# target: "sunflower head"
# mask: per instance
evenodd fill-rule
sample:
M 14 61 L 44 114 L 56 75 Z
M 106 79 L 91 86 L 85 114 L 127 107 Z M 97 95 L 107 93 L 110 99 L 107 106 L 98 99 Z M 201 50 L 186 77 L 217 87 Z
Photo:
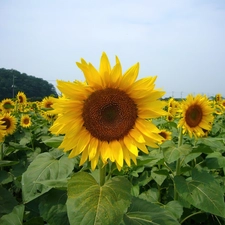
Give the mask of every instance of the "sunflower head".
M 194 135 L 196 137 L 204 136 L 206 131 L 212 130 L 211 129 L 213 120 L 214 120 L 213 114 L 214 110 L 211 106 L 210 102 L 209 101 L 206 96 L 198 95 L 195 97 L 192 95 L 188 95 L 186 100 L 183 102 L 182 109 L 182 117 L 178 123 L 178 127 L 182 127 L 183 129 L 183 133 L 188 132 L 190 136 Z
M 171 140 L 172 136 L 172 133 L 171 132 L 164 129 L 160 130 L 159 136 L 160 135 L 165 139 L 161 142 L 163 142 L 167 140 Z
M 4 137 L 6 134 L 6 130 L 5 132 L 6 126 L 5 124 L 4 126 L 4 122 L 0 116 L 0 142 L 3 142 L 4 141 Z
M 46 97 L 42 100 L 41 104 L 42 108 L 48 109 L 52 109 L 52 105 L 54 101 L 55 98 L 51 97 Z
M 218 94 L 215 95 L 215 101 L 219 103 L 220 102 L 222 101 L 222 95 L 218 93 Z
M 2 109 L 4 113 L 5 111 L 5 113 L 13 111 L 15 103 L 10 99 L 8 98 L 3 100 L 2 99 L 1 106 Z
M 20 125 L 25 128 L 26 128 L 30 127 L 32 123 L 31 120 L 30 116 L 26 114 L 24 116 L 23 114 L 20 121 Z
M 12 115 L 9 114 L 11 113 L 5 113 L 5 115 L 4 113 L 0 119 L 3 123 L 1 124 L 5 126 L 5 129 L 6 135 L 13 134 L 16 129 L 16 118 Z
M 17 102 L 20 104 L 26 105 L 25 104 L 27 103 L 27 98 L 25 94 L 23 93 L 25 92 L 18 92 L 16 98 L 17 98 Z
M 122 74 L 122 66 L 117 56 L 115 67 L 111 67 L 107 55 L 103 52 L 100 62 L 100 66 L 98 71 L 91 63 L 87 63 L 83 58 L 77 65 L 83 72 L 86 80 L 85 82 L 71 82 L 57 81 L 59 89 L 64 96 L 55 100 L 51 106 L 53 109 L 52 113 L 59 114 L 50 130 L 53 134 L 65 134 L 64 140 L 59 147 L 65 151 L 70 151 L 69 157 L 74 157 L 81 154 L 80 166 L 87 160 L 91 161 L 91 166 L 94 170 L 99 160 L 106 164 L 109 160 L 116 163 L 118 169 L 120 170 L 123 165 L 124 161 L 130 166 L 132 160 L 135 164 L 138 154 L 138 150 L 148 153 L 146 146 L 157 147 L 163 139 L 157 127 L 152 123 L 150 119 L 159 117 L 167 114 L 162 108 L 166 105 L 163 101 L 159 100 L 164 94 L 165 91 L 154 89 L 156 77 L 149 77 L 136 81 L 139 69 L 139 62 Z

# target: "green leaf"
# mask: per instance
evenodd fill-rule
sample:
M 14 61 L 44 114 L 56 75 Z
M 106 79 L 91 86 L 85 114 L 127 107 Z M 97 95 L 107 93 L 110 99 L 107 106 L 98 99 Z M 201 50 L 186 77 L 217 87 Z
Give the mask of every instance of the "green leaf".
M 62 142 L 64 138 L 64 136 L 54 136 L 49 139 L 43 141 L 47 146 L 57 148 Z
M 15 165 L 16 164 L 20 162 L 16 161 L 12 161 L 4 160 L 0 160 L 0 167 L 9 166 Z
M 206 157 L 205 161 L 206 159 L 206 164 L 209 169 L 216 169 L 225 167 L 225 157 L 223 156 L 222 155 L 220 152 L 214 152 L 210 154 Z
M 182 156 L 186 156 L 187 155 L 192 151 L 192 147 L 190 145 L 184 144 L 186 145 L 182 145 L 179 147 L 171 146 L 173 147 L 163 148 L 163 149 L 165 160 L 167 163 L 171 163 L 177 160 Z
M 47 193 L 41 198 L 41 202 L 39 205 L 39 209 L 41 217 L 49 224 L 54 225 L 69 225 L 69 221 L 68 220 L 66 204 L 65 205 L 67 198 L 67 192 L 65 191 L 57 190 L 53 189 Z
M 27 170 L 22 176 L 22 193 L 24 202 L 28 202 L 32 200 L 45 193 L 51 189 L 51 187 L 38 183 L 43 181 L 50 180 L 60 180 L 68 177 L 68 176 L 72 171 L 74 167 L 74 160 L 72 159 L 68 159 L 65 155 L 58 160 L 53 157 L 50 153 L 43 153 L 39 155 L 38 155 L 34 160 L 29 166 Z
M 197 208 L 202 210 L 203 211 L 217 215 L 223 217 L 225 217 L 225 208 L 224 197 L 222 189 L 215 179 L 212 175 L 204 171 L 199 171 L 195 168 L 192 173 L 192 179 L 190 180 L 185 180 L 184 177 L 178 176 L 177 175 L 174 179 L 177 191 L 182 198 Z
M 20 225 L 20 224 L 22 225 L 23 223 L 24 207 L 25 209 L 24 205 L 17 205 L 19 206 L 15 206 L 12 212 L 6 215 L 5 215 L 0 218 L 0 224 L 3 225 Z
M 175 218 L 180 219 L 183 213 L 183 208 L 181 204 L 177 201 L 171 201 L 169 202 L 163 207 L 167 210 L 172 213 L 172 214 Z
M 128 211 L 124 216 L 124 224 L 127 225 L 175 225 L 179 225 L 179 224 L 175 217 L 172 216 L 171 213 L 157 205 L 138 198 L 134 197 L 131 205 L 128 210 Z
M 0 186 L 0 217 L 5 214 L 10 213 L 17 204 L 17 202 L 10 192 L 4 188 Z
M 142 192 L 139 196 L 139 198 L 140 198 L 147 201 L 154 203 L 157 203 L 159 199 L 160 195 L 159 190 L 155 188 L 150 188 L 152 189 L 148 189 L 146 192 Z
M 37 184 L 43 184 L 41 185 L 47 186 L 53 188 L 67 188 L 68 180 L 67 178 L 63 178 L 65 179 L 50 180 L 45 180 L 33 182 Z
M 168 173 L 168 171 L 164 170 L 160 170 L 155 167 L 153 167 L 151 171 L 151 175 L 154 180 L 155 180 L 157 184 L 161 186 L 164 181 L 167 177 Z
M 67 208 L 70 224 L 85 225 L 92 225 L 102 224 L 106 225 L 119 224 L 122 220 L 123 216 L 130 204 L 131 198 L 131 185 L 129 181 L 124 177 L 115 177 L 107 181 L 103 186 L 99 186 L 95 179 L 89 174 L 84 172 L 79 172 L 72 177 L 68 182 L 68 193 Z

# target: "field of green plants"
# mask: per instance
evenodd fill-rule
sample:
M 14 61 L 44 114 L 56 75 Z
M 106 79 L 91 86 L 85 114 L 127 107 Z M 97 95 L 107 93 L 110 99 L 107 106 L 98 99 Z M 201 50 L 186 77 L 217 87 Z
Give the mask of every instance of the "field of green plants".
M 209 108 L 202 104 L 204 115 L 200 114 L 202 119 L 207 114 L 206 122 L 210 122 L 210 129 L 203 128 L 200 130 L 188 129 L 181 125 L 181 118 L 188 119 L 183 114 L 186 106 L 186 115 L 197 104 L 197 100 L 187 103 L 187 99 L 167 99 L 164 108 L 166 115 L 150 120 L 161 132 L 163 139 L 157 148 L 147 146 L 148 154 L 139 151 L 137 158 L 121 167 L 111 160 L 104 161 L 104 156 L 93 169 L 90 160 L 83 160 L 81 154 L 74 157 L 68 157 L 70 152 L 58 148 L 64 139 L 62 134 L 56 135 L 49 130 L 59 116 L 52 111 L 52 103 L 54 109 L 54 98 L 48 96 L 41 102 L 29 102 L 24 93 L 19 92 L 16 99 L 6 99 L 1 102 L 0 127 L 0 225 L 43 225 L 96 224 L 110 225 L 115 224 L 136 225 L 159 224 L 157 225 L 196 224 L 220 225 L 225 223 L 225 204 L 224 200 L 225 184 L 225 105 L 222 96 L 218 94 L 213 100 L 206 99 Z M 196 119 L 198 111 L 191 114 L 191 119 Z

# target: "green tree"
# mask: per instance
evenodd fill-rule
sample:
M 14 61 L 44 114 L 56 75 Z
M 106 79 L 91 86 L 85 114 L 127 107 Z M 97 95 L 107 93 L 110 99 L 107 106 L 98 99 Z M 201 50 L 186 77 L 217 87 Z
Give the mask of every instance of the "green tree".
M 49 96 L 53 96 L 57 97 L 57 93 L 55 88 L 54 85 L 45 80 L 29 75 L 25 73 L 20 73 L 20 72 L 13 69 L 10 69 L 0 68 L 0 101 L 6 98 L 11 98 L 15 97 L 18 92 L 21 91 L 25 93 L 27 97 L 30 101 L 42 100 L 44 97 Z

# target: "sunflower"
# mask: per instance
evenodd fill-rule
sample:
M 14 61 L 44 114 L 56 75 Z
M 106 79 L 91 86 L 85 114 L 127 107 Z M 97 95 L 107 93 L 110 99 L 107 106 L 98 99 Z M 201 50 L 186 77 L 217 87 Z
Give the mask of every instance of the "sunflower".
M 59 114 L 50 131 L 55 134 L 65 134 L 64 140 L 59 147 L 65 151 L 70 151 L 69 158 L 74 157 L 82 153 L 80 164 L 81 166 L 87 160 L 91 161 L 91 168 L 94 170 L 99 160 L 106 164 L 109 160 L 116 163 L 118 169 L 120 170 L 124 162 L 129 166 L 131 165 L 131 159 L 135 164 L 139 149 L 145 153 L 149 153 L 146 145 L 156 148 L 163 138 L 159 135 L 160 131 L 149 119 L 156 118 L 167 114 L 162 109 L 165 105 L 164 101 L 157 100 L 164 95 L 164 91 L 154 89 L 156 77 L 149 77 L 136 81 L 139 69 L 139 63 L 135 64 L 122 75 L 122 68 L 119 60 L 116 56 L 116 65 L 111 69 L 107 55 L 103 52 L 100 62 L 100 68 L 98 72 L 90 62 L 89 64 L 82 58 L 81 62 L 77 62 L 77 66 L 82 70 L 87 82 L 71 82 L 57 81 L 59 90 L 64 94 L 64 98 L 59 98 L 55 100 L 52 106 L 53 112 Z
M 42 108 L 51 109 L 52 109 L 52 105 L 54 101 L 55 98 L 51 97 L 46 97 L 42 100 L 41 104 Z
M 222 100 L 221 103 L 222 108 L 223 107 L 224 110 L 225 108 L 225 100 Z
M 14 103 L 11 99 L 7 98 L 7 99 L 2 100 L 1 105 L 4 113 L 5 112 L 8 113 L 6 112 L 11 112 L 12 111 L 14 107 Z
M 30 127 L 32 123 L 31 120 L 30 116 L 28 115 L 22 115 L 20 122 L 20 125 L 25 128 Z
M 218 103 L 222 101 L 222 95 L 218 93 L 218 94 L 215 95 L 215 101 Z
M 3 125 L 7 126 L 5 127 L 6 135 L 13 134 L 16 129 L 16 118 L 13 116 L 9 114 L 11 113 L 5 113 L 5 115 L 4 113 L 0 119 L 2 122 L 3 120 Z
M 192 137 L 192 133 L 195 137 L 200 137 L 204 136 L 207 131 L 211 130 L 213 120 L 214 120 L 213 114 L 214 110 L 211 106 L 210 102 L 209 101 L 206 96 L 198 95 L 195 97 L 192 95 L 188 95 L 186 100 L 183 102 L 182 107 L 182 117 L 178 123 L 178 127 L 182 127 L 183 129 L 183 133 L 188 132 L 191 138 Z
M 4 137 L 6 134 L 6 130 L 5 132 L 6 126 L 4 125 L 4 121 L 1 120 L 1 116 L 0 119 L 0 142 L 3 142 L 4 141 Z
M 27 102 L 27 98 L 25 94 L 23 93 L 25 92 L 18 92 L 16 98 L 17 96 L 17 100 L 19 104 L 21 104 L 25 105 Z
M 171 132 L 164 129 L 160 130 L 159 136 L 160 135 L 165 139 L 163 140 L 161 141 L 163 142 L 167 140 L 171 140 L 172 136 L 172 133 Z

